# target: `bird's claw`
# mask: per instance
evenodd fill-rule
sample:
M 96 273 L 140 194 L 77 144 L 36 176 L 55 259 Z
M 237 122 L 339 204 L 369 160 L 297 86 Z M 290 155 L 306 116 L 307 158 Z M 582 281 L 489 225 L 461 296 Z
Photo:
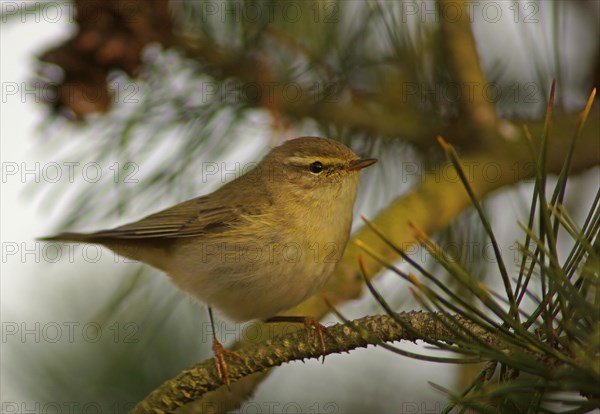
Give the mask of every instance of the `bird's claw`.
M 239 360 L 242 360 L 241 356 L 238 353 L 225 349 L 221 343 L 214 337 L 212 346 L 214 357 L 218 378 L 224 382 L 230 390 L 230 381 L 228 373 L 228 366 L 224 356 L 226 356 L 235 358 Z
M 311 333 L 313 329 L 316 330 L 320 340 L 321 348 L 323 352 L 323 356 L 322 363 L 324 363 L 326 350 L 325 342 L 324 337 L 324 333 L 330 335 L 326 327 L 321 324 L 315 319 L 311 317 L 305 317 L 303 322 L 305 326 L 308 340 L 310 341 L 312 335 Z

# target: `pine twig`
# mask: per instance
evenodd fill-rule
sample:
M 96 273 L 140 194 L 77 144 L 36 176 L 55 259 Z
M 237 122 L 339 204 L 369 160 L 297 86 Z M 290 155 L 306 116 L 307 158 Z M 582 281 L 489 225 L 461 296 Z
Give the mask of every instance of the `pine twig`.
M 452 318 L 452 324 L 458 324 L 492 347 L 502 350 L 505 345 L 492 333 L 458 315 L 448 316 L 443 314 L 412 311 L 397 314 L 393 317 L 386 315 L 368 316 L 352 322 L 354 326 L 338 325 L 328 328 L 325 337 L 326 352 L 323 352 L 320 342 L 316 335 L 312 336 L 311 340 L 307 340 L 305 332 L 299 331 L 276 337 L 265 342 L 244 347 L 236 350 L 241 357 L 240 361 L 234 360 L 229 362 L 229 376 L 232 382 L 248 376 L 288 362 L 310 358 L 318 358 L 324 355 L 346 352 L 356 349 L 388 342 L 402 340 L 415 341 L 424 339 L 441 341 L 452 343 L 457 339 L 455 333 L 447 328 L 446 318 Z M 131 414 L 172 412 L 186 404 L 197 400 L 205 394 L 222 386 L 211 358 L 182 372 L 176 377 L 167 381 L 149 395 L 132 410 Z M 397 323 L 394 319 L 402 320 L 402 324 Z

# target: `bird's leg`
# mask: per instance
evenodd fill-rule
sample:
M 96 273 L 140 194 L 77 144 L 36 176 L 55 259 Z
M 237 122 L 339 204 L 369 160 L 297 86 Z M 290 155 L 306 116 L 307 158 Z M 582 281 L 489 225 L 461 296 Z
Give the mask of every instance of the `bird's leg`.
M 225 349 L 223 345 L 217 340 L 212 310 L 212 308 L 208 306 L 208 310 L 211 326 L 213 339 L 212 342 L 213 357 L 214 359 L 219 379 L 222 380 L 230 389 L 230 381 L 229 379 L 227 362 L 225 360 L 225 356 L 233 357 L 241 360 L 242 358 L 238 353 Z
M 323 362 L 324 364 L 326 348 L 324 338 L 324 333 L 330 335 L 326 327 L 319 323 L 316 319 L 312 317 L 302 316 L 274 316 L 264 321 L 267 323 L 285 322 L 292 323 L 301 323 L 305 326 L 307 334 L 308 339 L 310 341 L 312 329 L 316 330 L 320 340 L 321 348 L 323 352 Z

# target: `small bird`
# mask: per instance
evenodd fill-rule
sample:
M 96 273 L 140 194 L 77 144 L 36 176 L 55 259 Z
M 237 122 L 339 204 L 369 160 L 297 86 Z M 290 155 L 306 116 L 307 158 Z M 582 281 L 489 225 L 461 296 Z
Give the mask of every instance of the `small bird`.
M 361 159 L 348 147 L 331 139 L 316 137 L 302 137 L 287 141 L 271 150 L 254 168 L 210 194 L 188 200 L 134 222 L 111 229 L 88 233 L 64 233 L 40 239 L 46 241 L 100 244 L 125 257 L 146 263 L 165 272 L 179 288 L 208 305 L 212 323 L 212 307 L 216 308 L 233 321 L 266 320 L 299 304 L 324 286 L 342 255 L 349 238 L 354 204 L 357 194 L 360 170 L 375 163 L 377 159 Z M 213 336 L 213 347 L 219 377 L 230 385 L 223 353 L 231 354 Z

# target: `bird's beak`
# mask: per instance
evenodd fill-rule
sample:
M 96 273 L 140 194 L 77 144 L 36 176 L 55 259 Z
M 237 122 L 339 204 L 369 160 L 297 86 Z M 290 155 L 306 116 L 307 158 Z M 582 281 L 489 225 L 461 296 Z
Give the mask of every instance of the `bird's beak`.
M 372 165 L 378 161 L 377 159 L 355 159 L 357 160 L 352 160 L 349 165 L 346 169 L 347 171 L 351 171 L 360 170 L 369 166 Z

